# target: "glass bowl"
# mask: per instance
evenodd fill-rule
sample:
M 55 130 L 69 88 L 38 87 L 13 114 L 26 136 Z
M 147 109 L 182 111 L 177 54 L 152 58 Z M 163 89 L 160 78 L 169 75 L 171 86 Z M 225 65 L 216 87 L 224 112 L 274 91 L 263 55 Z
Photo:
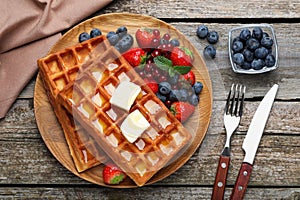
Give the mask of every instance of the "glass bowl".
M 232 68 L 235 73 L 250 74 L 258 74 L 267 72 L 275 70 L 278 66 L 278 46 L 276 36 L 274 30 L 272 26 L 268 24 L 253 24 L 249 25 L 245 25 L 234 28 L 233 28 L 229 31 L 228 40 L 228 49 L 229 57 Z M 275 58 L 275 64 L 272 66 L 265 66 L 261 69 L 257 70 L 252 68 L 248 69 L 246 69 L 238 65 L 233 61 L 233 57 L 234 53 L 232 49 L 232 45 L 235 38 L 239 36 L 241 31 L 244 29 L 249 29 L 252 36 L 252 31 L 254 27 L 259 27 L 271 37 L 273 41 L 272 50 L 271 48 L 271 53 Z

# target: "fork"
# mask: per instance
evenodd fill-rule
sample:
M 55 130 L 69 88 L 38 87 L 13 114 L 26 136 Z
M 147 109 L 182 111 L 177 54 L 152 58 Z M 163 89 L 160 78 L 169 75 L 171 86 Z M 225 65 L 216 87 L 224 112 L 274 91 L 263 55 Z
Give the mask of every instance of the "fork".
M 241 117 L 243 112 L 244 97 L 246 89 L 246 87 L 242 85 L 236 84 L 232 84 L 231 88 L 228 95 L 224 112 L 224 124 L 226 132 L 226 142 L 223 150 L 220 156 L 216 175 L 214 185 L 212 196 L 212 200 L 216 200 L 223 199 L 224 195 L 227 175 L 229 167 L 230 159 L 230 143 L 231 137 L 233 133 L 237 128 L 240 122 Z

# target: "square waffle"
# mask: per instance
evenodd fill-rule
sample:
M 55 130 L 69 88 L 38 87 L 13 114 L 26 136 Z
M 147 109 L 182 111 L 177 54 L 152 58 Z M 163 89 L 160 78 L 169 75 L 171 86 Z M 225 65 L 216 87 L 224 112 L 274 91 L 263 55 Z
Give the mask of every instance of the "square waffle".
M 90 40 L 51 54 L 38 60 L 38 64 L 40 72 L 49 100 L 62 127 L 72 157 L 76 168 L 79 173 L 108 160 L 104 154 L 98 155 L 100 152 L 96 152 L 98 159 L 85 147 L 90 146 L 94 147 L 88 149 L 99 149 L 98 146 L 82 128 L 75 127 L 74 120 L 72 114 L 65 109 L 58 103 L 57 98 L 58 93 L 69 83 L 74 81 L 76 79 L 78 72 L 81 68 L 82 64 L 91 56 L 90 52 L 95 48 L 98 48 L 104 51 L 110 46 L 104 35 Z
M 156 173 L 179 155 L 192 136 L 156 96 L 115 48 L 111 47 L 104 52 L 99 51 L 94 53 L 98 56 L 87 61 L 84 68 L 73 83 L 69 83 L 58 95 L 59 102 L 70 112 L 80 125 L 86 129 L 103 150 L 113 161 L 117 165 L 139 186 L 143 185 Z M 133 83 L 141 88 L 141 90 L 134 101 L 128 112 L 110 103 L 112 97 L 120 84 L 125 81 Z M 134 142 L 130 142 L 122 132 L 122 126 L 131 113 L 138 111 L 150 125 Z

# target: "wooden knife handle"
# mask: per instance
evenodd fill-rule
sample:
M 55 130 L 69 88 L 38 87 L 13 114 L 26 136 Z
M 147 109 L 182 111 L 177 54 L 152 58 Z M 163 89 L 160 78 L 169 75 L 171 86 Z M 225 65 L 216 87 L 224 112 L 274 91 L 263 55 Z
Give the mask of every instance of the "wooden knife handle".
M 211 200 L 222 200 L 224 197 L 225 188 L 226 184 L 226 180 L 230 162 L 230 157 L 221 155 L 219 159 L 219 161 L 216 175 L 215 180 L 212 196 Z
M 242 163 L 239 173 L 237 178 L 232 192 L 230 198 L 232 200 L 239 200 L 243 199 L 243 197 L 247 188 L 248 182 L 249 184 L 250 177 L 253 167 L 251 164 L 246 163 Z

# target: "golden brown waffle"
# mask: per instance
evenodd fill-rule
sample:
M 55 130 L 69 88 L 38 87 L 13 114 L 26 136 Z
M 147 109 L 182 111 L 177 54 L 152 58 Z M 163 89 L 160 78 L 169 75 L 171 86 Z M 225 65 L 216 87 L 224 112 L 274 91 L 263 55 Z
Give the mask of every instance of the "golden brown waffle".
M 161 101 L 156 96 L 121 55 L 113 47 L 104 52 L 98 52 L 99 58 L 89 60 L 86 64 L 85 69 L 78 76 L 75 82 L 69 84 L 59 93 L 58 98 L 60 102 L 69 112 L 73 112 L 74 117 L 90 134 L 112 160 L 139 186 L 143 185 L 155 174 L 169 162 L 181 153 L 181 151 L 191 138 L 190 134 L 183 126 L 169 111 Z M 129 111 L 129 113 L 112 105 L 109 101 L 113 95 L 114 91 L 122 81 L 129 81 L 141 87 L 141 91 L 138 95 Z M 146 129 L 133 143 L 130 143 L 122 133 L 120 127 L 129 114 L 137 110 L 139 110 L 151 126 Z
M 106 161 L 107 159 L 105 155 L 97 155 L 97 160 L 88 150 L 85 146 L 93 146 L 93 148 L 98 148 L 96 143 L 81 129 L 77 130 L 78 127 L 75 127 L 74 120 L 71 113 L 68 113 L 57 101 L 57 94 L 69 83 L 75 80 L 78 72 L 81 68 L 82 64 L 93 54 L 89 53 L 95 48 L 101 48 L 102 52 L 110 46 L 104 35 L 73 46 L 55 53 L 50 54 L 47 56 L 38 60 L 38 64 L 43 82 L 51 104 L 53 107 L 56 115 L 63 129 L 65 137 L 69 147 L 70 152 L 75 164 L 77 171 L 80 172 L 84 171 L 101 163 Z

